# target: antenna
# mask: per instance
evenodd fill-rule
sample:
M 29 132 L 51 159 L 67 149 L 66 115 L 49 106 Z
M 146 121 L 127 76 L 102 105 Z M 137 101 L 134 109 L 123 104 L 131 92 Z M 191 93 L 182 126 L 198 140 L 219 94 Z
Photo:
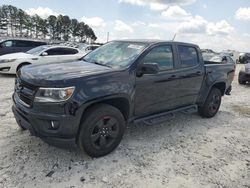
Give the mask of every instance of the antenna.
M 172 41 L 174 41 L 177 35 L 177 33 L 175 33 L 173 38 Z
M 109 32 L 107 32 L 107 43 L 109 40 Z

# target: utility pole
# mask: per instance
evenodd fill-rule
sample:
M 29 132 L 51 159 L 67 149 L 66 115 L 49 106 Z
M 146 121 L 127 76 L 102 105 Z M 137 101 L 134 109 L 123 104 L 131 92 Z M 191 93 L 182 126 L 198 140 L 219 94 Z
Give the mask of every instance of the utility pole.
M 107 43 L 109 40 L 109 32 L 107 32 Z

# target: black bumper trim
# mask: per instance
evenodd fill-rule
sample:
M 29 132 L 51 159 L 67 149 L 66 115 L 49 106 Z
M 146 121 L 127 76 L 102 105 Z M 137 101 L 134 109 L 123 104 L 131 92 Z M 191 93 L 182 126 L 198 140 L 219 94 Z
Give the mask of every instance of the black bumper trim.
M 20 112 L 18 112 L 14 106 L 12 106 L 12 110 L 15 117 L 16 121 L 19 126 L 20 127 L 25 130 L 26 130 L 26 129 L 30 131 L 31 135 L 35 136 L 37 135 L 35 131 L 27 119 L 24 117 L 23 116 Z

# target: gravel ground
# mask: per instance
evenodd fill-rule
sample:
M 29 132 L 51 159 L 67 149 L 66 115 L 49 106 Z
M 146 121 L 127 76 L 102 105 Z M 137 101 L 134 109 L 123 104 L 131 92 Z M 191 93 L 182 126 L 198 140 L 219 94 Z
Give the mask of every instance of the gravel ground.
M 250 188 L 250 101 L 249 97 L 250 85 L 246 86 L 238 85 L 236 76 L 233 86 L 232 95 L 224 97 L 221 108 L 217 116 L 211 119 L 202 118 L 196 114 L 188 115 L 180 114 L 165 123 L 153 126 L 135 125 L 129 127 L 119 147 L 112 153 L 102 158 L 92 159 L 76 149 L 69 150 L 61 149 L 48 145 L 37 138 L 30 136 L 28 131 L 20 132 L 11 112 L 11 96 L 13 91 L 14 77 L 8 76 L 0 76 L 0 187 L 63 187 L 67 188 L 80 187 L 167 187 L 194 188 L 199 187 L 230 188 Z

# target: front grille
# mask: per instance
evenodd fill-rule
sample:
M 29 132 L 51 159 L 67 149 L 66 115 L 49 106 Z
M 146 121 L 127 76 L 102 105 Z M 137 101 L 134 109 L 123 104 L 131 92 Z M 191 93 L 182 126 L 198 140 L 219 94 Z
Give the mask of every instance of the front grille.
M 37 87 L 36 89 L 36 87 L 29 84 L 23 81 L 19 78 L 16 78 L 15 85 L 15 92 L 20 101 L 26 106 L 31 107 L 33 103 Z

